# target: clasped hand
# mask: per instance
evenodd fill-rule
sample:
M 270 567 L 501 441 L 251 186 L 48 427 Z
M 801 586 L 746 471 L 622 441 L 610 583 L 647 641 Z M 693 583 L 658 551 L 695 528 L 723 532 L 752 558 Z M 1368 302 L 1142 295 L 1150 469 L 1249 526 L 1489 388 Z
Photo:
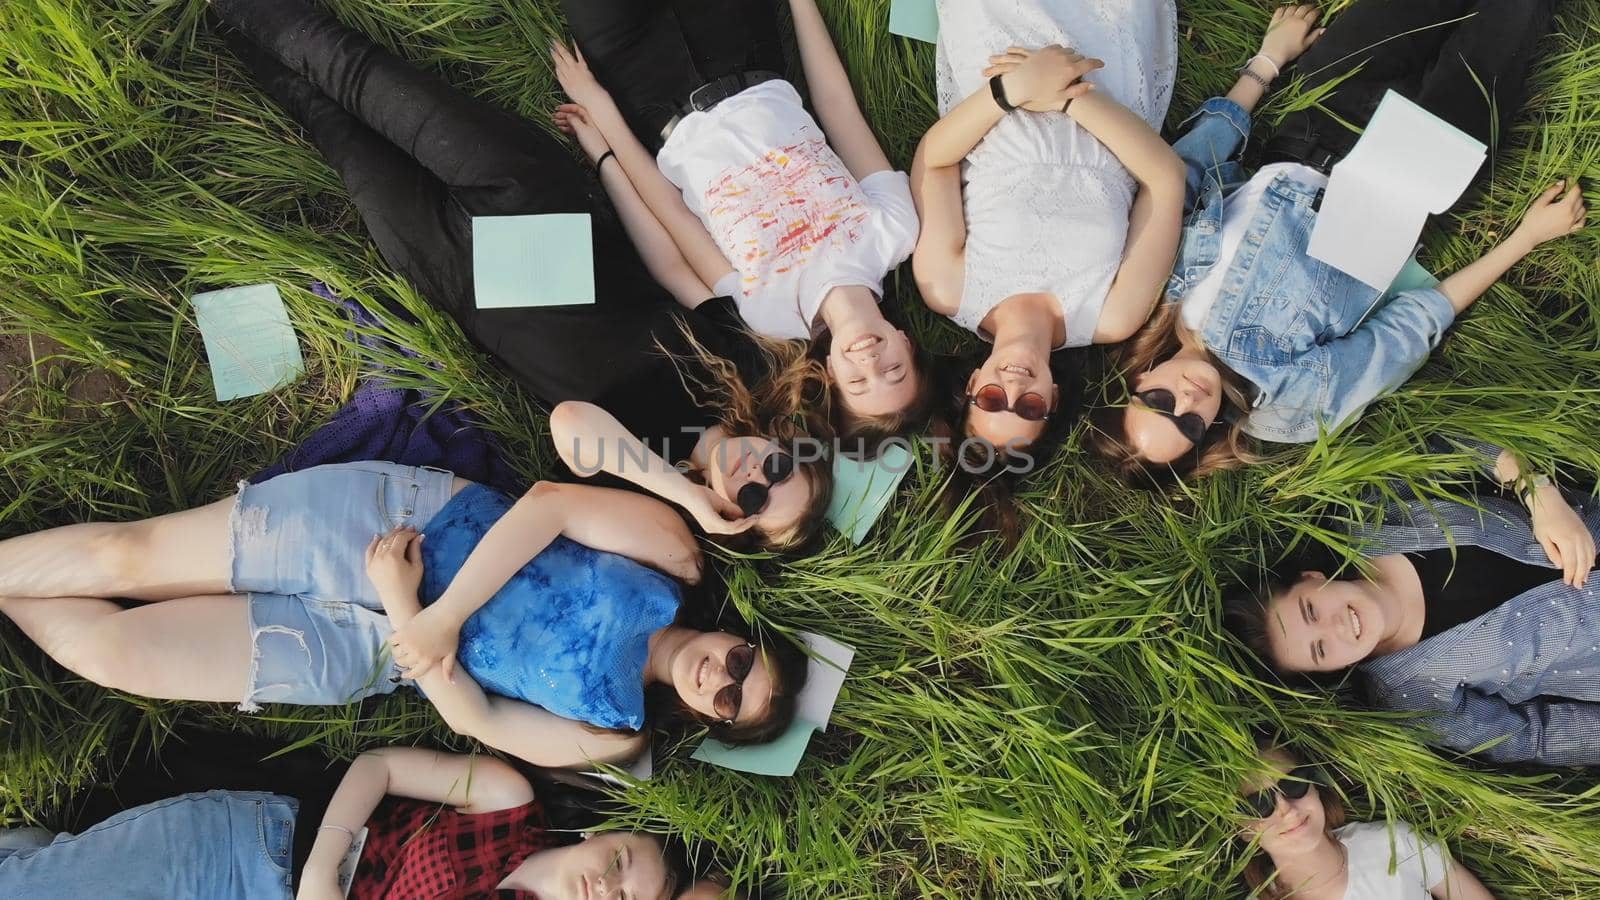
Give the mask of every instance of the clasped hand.
M 447 612 L 436 605 L 423 610 L 406 622 L 400 623 L 389 639 L 396 661 L 404 668 L 403 678 L 414 680 L 429 672 L 437 663 L 447 678 L 453 678 L 461 623 L 450 619 Z M 424 536 L 411 527 L 399 527 L 384 535 L 374 537 L 366 552 L 367 573 L 381 597 L 416 598 L 423 574 L 421 551 Z
M 989 59 L 990 66 L 984 70 L 984 77 L 1001 76 L 1008 100 L 1013 106 L 1033 112 L 1061 111 L 1072 101 L 1093 91 L 1094 84 L 1082 80 L 1087 74 L 1104 66 L 1101 59 L 1087 58 L 1073 50 L 1055 44 L 1035 50 L 1014 46 Z

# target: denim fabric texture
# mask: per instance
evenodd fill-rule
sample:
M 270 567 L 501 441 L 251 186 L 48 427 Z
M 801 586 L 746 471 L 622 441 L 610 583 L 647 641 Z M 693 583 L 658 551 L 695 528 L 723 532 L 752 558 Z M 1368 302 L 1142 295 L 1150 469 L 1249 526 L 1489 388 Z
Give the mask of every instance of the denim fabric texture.
M 1435 288 L 1411 290 L 1389 297 L 1305 253 L 1317 218 L 1315 193 L 1282 174 L 1265 193 L 1203 328 L 1201 340 L 1223 364 L 1255 386 L 1255 396 L 1243 430 L 1261 440 L 1286 443 L 1308 442 L 1356 418 L 1374 400 L 1404 384 L 1437 345 L 1456 316 L 1449 300 Z M 1166 302 L 1181 302 L 1187 289 L 1217 264 L 1225 198 L 1246 179 L 1238 160 L 1252 125 L 1243 108 L 1224 98 L 1212 98 L 1191 117 L 1189 131 L 1173 145 L 1188 169 L 1187 216 L 1175 271 L 1168 284 Z
M 486 691 L 530 702 L 560 716 L 608 728 L 640 729 L 644 724 L 643 674 L 650 635 L 675 621 L 681 599 L 678 586 L 671 578 L 622 556 L 598 551 L 559 537 L 521 569 L 462 627 L 458 660 Z M 425 604 L 436 600 L 485 534 L 514 504 L 509 497 L 479 485 L 462 490 L 428 526 L 424 550 L 425 573 L 421 593 Z
M 1508 600 L 1494 610 L 1401 651 L 1370 659 L 1357 666 L 1379 708 L 1416 713 L 1436 744 L 1462 752 L 1475 752 L 1492 761 L 1564 765 L 1600 765 L 1600 577 L 1580 589 L 1566 585 L 1533 534 L 1530 516 L 1517 504 L 1497 497 L 1478 497 L 1474 505 L 1447 501 L 1412 499 L 1403 495 L 1385 506 L 1383 523 L 1354 534 L 1368 556 L 1441 549 L 1452 545 L 1481 547 L 1523 563 L 1551 568 L 1550 582 Z M 1600 536 L 1600 505 L 1591 497 L 1568 496 L 1571 503 L 1592 534 Z
M 182 795 L 124 811 L 76 835 L 64 834 L 42 848 L 0 853 L 0 897 L 34 900 L 85 900 L 90 897 L 122 900 L 175 900 L 180 897 L 210 900 L 288 900 L 292 895 L 290 861 L 298 804 L 293 798 L 267 793 L 211 791 Z

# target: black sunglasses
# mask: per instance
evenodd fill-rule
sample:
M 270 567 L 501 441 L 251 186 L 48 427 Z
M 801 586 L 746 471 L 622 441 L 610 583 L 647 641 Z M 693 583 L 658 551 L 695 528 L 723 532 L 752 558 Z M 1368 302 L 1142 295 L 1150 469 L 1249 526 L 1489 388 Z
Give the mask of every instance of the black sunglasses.
M 724 726 L 733 726 L 742 706 L 742 686 L 753 667 L 756 648 L 754 644 L 749 642 L 730 648 L 725 658 L 724 666 L 733 683 L 719 690 L 713 700 L 714 711 L 722 720 Z
M 1176 398 L 1172 391 L 1160 388 L 1134 393 L 1133 397 L 1143 406 L 1173 422 L 1183 437 L 1197 445 L 1202 443 L 1212 423 L 1196 413 L 1190 412 L 1180 416 L 1174 414 L 1176 409 Z
M 1010 412 L 1029 422 L 1041 421 L 1047 418 L 1050 412 L 1050 403 L 1044 396 L 1036 392 L 1027 392 L 1019 396 L 1015 405 L 1010 404 L 1005 388 L 998 384 L 991 383 L 983 386 L 976 393 L 967 395 L 967 403 L 989 413 Z
M 761 470 L 765 483 L 750 482 L 741 487 L 736 496 L 736 501 L 744 516 L 753 516 L 764 510 L 770 499 L 770 488 L 782 483 L 791 477 L 795 469 L 795 461 L 791 455 L 780 450 L 770 454 L 762 461 Z
M 1297 800 L 1304 797 L 1317 780 L 1318 772 L 1316 766 L 1305 765 L 1296 767 L 1270 787 L 1242 798 L 1242 804 L 1246 812 L 1259 819 L 1269 818 L 1276 812 L 1277 798 L 1280 795 L 1290 800 Z

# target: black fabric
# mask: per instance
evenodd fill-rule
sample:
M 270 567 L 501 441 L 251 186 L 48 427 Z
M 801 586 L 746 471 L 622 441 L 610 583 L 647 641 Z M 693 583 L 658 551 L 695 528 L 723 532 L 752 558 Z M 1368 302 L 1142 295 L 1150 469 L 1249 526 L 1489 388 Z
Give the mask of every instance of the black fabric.
M 773 0 L 562 0 L 570 29 L 593 72 L 612 94 L 641 142 L 653 150 L 659 150 L 663 130 L 695 88 L 709 81 L 744 70 L 786 71 L 786 63 Z
M 144 749 L 123 748 L 112 757 L 129 759 L 127 765 L 112 773 L 107 781 L 75 797 L 52 827 L 76 834 L 124 810 L 187 793 L 214 790 L 265 791 L 295 798 L 300 802 L 294 836 L 292 869 L 296 884 L 312 849 L 317 829 L 348 765 L 306 748 L 274 756 L 283 746 L 240 734 L 190 730 L 166 739 L 157 756 Z
M 704 313 L 684 311 L 650 276 L 591 173 L 543 129 L 463 93 L 416 69 L 316 8 L 295 0 L 217 0 L 211 9 L 230 30 L 227 41 L 263 89 L 305 128 L 311 140 L 344 182 L 383 257 L 415 285 L 425 299 L 453 318 L 476 345 L 497 357 L 520 383 L 547 405 L 578 399 L 601 404 L 644 439 L 670 438 L 674 462 L 688 455 L 680 427 L 711 424 L 694 391 L 686 388 L 672 359 L 657 349 L 658 338 L 675 351 L 682 349 L 681 323 L 713 352 L 748 360 L 757 352 L 746 330 L 726 327 L 719 301 L 708 302 Z M 472 291 L 471 218 L 476 215 L 575 213 L 592 214 L 597 302 L 591 306 L 476 310 Z
M 1346 77 L 1318 107 L 1289 113 L 1264 151 L 1266 162 L 1284 157 L 1283 149 L 1315 146 L 1333 153 L 1335 161 L 1351 149 L 1359 136 L 1340 121 L 1363 128 L 1386 92 L 1391 88 L 1495 149 L 1521 108 L 1527 92 L 1527 78 L 1539 40 L 1550 30 L 1556 0 L 1362 0 L 1336 18 L 1325 35 L 1296 63 L 1295 70 L 1306 78 L 1306 87 L 1315 88 Z
M 1531 589 L 1560 579 L 1558 570 L 1521 563 L 1490 550 L 1472 546 L 1406 553 L 1421 581 L 1426 611 L 1421 640 L 1425 640 L 1482 615 Z

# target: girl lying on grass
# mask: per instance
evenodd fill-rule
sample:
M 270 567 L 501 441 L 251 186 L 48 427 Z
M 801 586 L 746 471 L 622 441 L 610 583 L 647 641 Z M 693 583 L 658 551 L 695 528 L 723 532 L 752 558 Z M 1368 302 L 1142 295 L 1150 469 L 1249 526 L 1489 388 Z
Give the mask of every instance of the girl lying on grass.
M 1316 767 L 1307 766 L 1287 749 L 1263 743 L 1260 749 L 1261 774 L 1242 785 L 1243 814 L 1247 820 L 1240 836 L 1251 843 L 1251 857 L 1243 874 L 1253 896 L 1271 900 L 1345 900 L 1492 900 L 1492 896 L 1474 874 L 1455 861 L 1444 846 L 1431 840 L 1403 821 L 1346 824 L 1344 806 L 1333 789 L 1319 781 Z
M 1498 247 L 1433 288 L 1406 290 L 1380 304 L 1383 294 L 1307 254 L 1328 170 L 1352 148 L 1357 136 L 1347 125 L 1364 126 L 1391 88 L 1490 146 L 1508 132 L 1522 103 L 1537 43 L 1550 29 L 1555 0 L 1424 0 L 1402 3 L 1362 0 L 1342 14 L 1320 39 L 1310 7 L 1279 11 L 1262 47 L 1226 97 L 1208 100 L 1193 117 L 1195 125 L 1175 146 L 1189 169 L 1189 220 L 1163 308 L 1120 353 L 1122 399 L 1097 414 L 1090 444 L 1120 475 L 1141 486 L 1161 486 L 1189 474 L 1198 476 L 1248 462 L 1245 435 L 1276 442 L 1305 442 L 1354 419 L 1375 399 L 1395 389 L 1417 369 L 1457 317 L 1535 247 L 1582 229 L 1587 212 L 1578 184 L 1557 184 L 1538 198 L 1521 223 Z M 1299 65 L 1310 91 L 1344 80 L 1317 106 L 1290 115 L 1265 146 L 1267 165 L 1247 180 L 1238 162 L 1251 128 L 1249 114 L 1283 67 L 1309 46 Z
M 906 335 L 880 311 L 883 278 L 911 254 L 919 227 L 906 176 L 895 171 L 865 120 L 815 0 L 790 0 L 794 29 L 818 127 L 790 81 L 772 0 L 564 0 L 563 7 L 580 51 L 555 47 L 556 74 L 566 92 L 598 130 L 609 149 L 600 158 L 629 181 L 697 275 L 698 296 L 682 295 L 691 306 L 713 295 L 732 296 L 749 327 L 773 339 L 816 339 L 814 350 L 832 380 L 836 430 L 869 445 L 921 426 L 931 401 L 929 366 Z
M 102 686 L 154 698 L 238 703 L 246 711 L 264 702 L 330 706 L 392 691 L 410 675 L 453 730 L 537 765 L 571 767 L 630 760 L 649 747 L 649 728 L 692 722 L 731 744 L 772 740 L 789 725 L 806 673 L 804 654 L 790 642 L 697 628 L 717 613 L 683 585 L 701 582 L 701 559 L 694 537 L 675 511 L 660 501 L 629 492 L 583 485 L 539 483 L 518 501 L 442 471 L 374 462 L 315 467 L 242 487 L 236 498 L 140 522 L 67 526 L 0 542 L 0 610 L 60 664 Z M 110 598 L 147 602 L 127 609 Z M 392 636 L 402 645 L 392 657 L 387 648 Z
M 262 89 L 296 119 L 343 181 L 384 258 L 411 281 L 425 299 L 453 317 L 476 344 L 498 357 L 530 392 L 549 404 L 575 403 L 552 419 L 552 434 L 564 458 L 581 463 L 582 474 L 606 472 L 681 505 L 711 535 L 750 532 L 764 549 L 793 550 L 818 536 L 832 483 L 828 462 L 795 451 L 823 376 L 793 345 L 759 346 L 714 303 L 689 313 L 668 302 L 658 281 L 683 291 L 682 259 L 614 166 L 602 173 L 633 244 L 609 215 L 592 176 L 548 133 L 418 71 L 320 11 L 295 0 L 216 0 L 211 9 L 226 26 L 228 43 Z M 592 305 L 561 308 L 477 309 L 473 281 L 473 217 L 484 216 L 592 212 L 597 301 Z M 661 452 L 640 456 L 637 449 L 645 443 Z M 710 294 L 698 287 L 687 294 L 703 301 Z
M 319 822 L 302 820 L 294 785 L 267 792 L 216 790 L 190 793 L 126 810 L 76 835 L 63 834 L 33 847 L 0 849 L 0 894 L 9 897 L 248 900 L 341 900 L 338 868 L 356 835 L 366 828 L 367 836 L 348 896 L 354 900 L 412 900 L 423 897 L 507 897 L 555 900 L 668 900 L 688 878 L 685 862 L 657 835 L 635 832 L 587 832 L 605 822 L 595 795 L 540 778 L 538 786 L 502 760 L 393 747 L 367 752 L 351 763 Z M 306 830 L 315 830 L 315 842 L 304 841 Z
M 1159 134 L 1177 69 L 1175 5 L 1171 0 L 948 0 L 939 4 L 938 87 L 941 118 L 920 142 L 913 168 L 913 187 L 923 222 L 913 261 L 917 282 L 928 307 L 994 343 L 986 359 L 961 369 L 939 399 L 955 446 L 968 452 L 957 468 L 980 494 L 985 526 L 1012 542 L 1019 526 L 1010 493 L 1021 476 L 1044 466 L 1071 427 L 1060 393 L 1070 371 L 1053 364 L 1052 350 L 1123 341 L 1148 319 L 1176 252 L 1183 209 L 1183 165 Z
M 1326 564 L 1286 578 L 1270 577 L 1264 590 L 1231 598 L 1227 606 L 1232 628 L 1261 658 L 1282 673 L 1356 672 L 1364 680 L 1369 701 L 1378 708 L 1416 714 L 1430 742 L 1464 753 L 1476 752 L 1491 760 L 1563 766 L 1600 764 L 1600 580 L 1590 581 L 1600 527 L 1600 509 L 1591 498 L 1570 501 L 1546 476 L 1528 480 L 1511 453 L 1479 445 L 1498 483 L 1524 483 L 1523 507 L 1496 496 L 1477 496 L 1461 502 L 1403 497 L 1385 506 L 1383 523 L 1351 535 L 1364 557 L 1363 570 L 1337 574 Z

